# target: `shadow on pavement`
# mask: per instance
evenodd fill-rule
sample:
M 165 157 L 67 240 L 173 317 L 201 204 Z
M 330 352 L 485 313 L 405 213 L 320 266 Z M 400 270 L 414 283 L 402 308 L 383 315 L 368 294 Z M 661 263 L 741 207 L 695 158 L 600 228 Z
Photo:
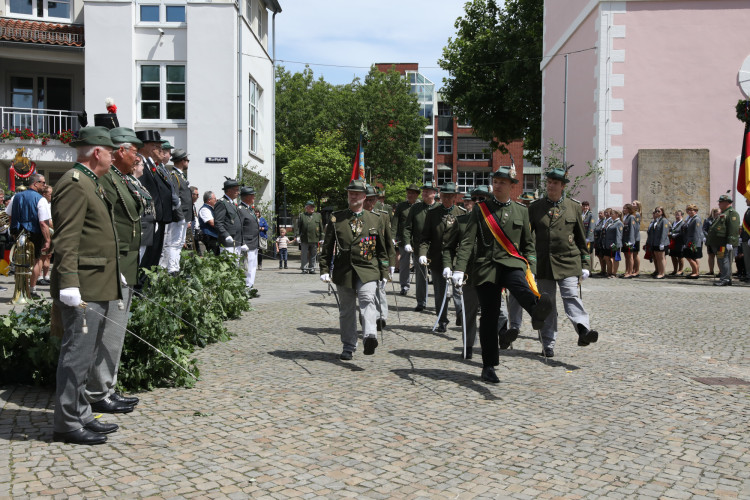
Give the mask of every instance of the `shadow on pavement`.
M 396 324 L 392 325 L 393 329 L 417 333 L 422 333 L 453 341 L 460 341 L 460 335 L 458 338 L 447 335 L 443 333 L 431 332 L 432 324 L 428 325 L 400 325 Z
M 461 386 L 474 391 L 481 395 L 487 400 L 503 400 L 497 396 L 486 386 L 478 382 L 479 378 L 477 375 L 472 375 L 465 372 L 437 369 L 395 369 L 390 371 L 405 380 L 409 380 L 414 385 L 420 385 L 430 390 L 440 396 L 439 392 L 426 385 L 418 382 L 412 377 L 415 375 L 435 380 L 445 380 L 453 382 Z
M 301 360 L 312 361 L 320 361 L 330 363 L 350 370 L 354 372 L 363 371 L 364 369 L 349 362 L 341 361 L 338 357 L 338 353 L 323 352 L 317 351 L 284 351 L 278 350 L 269 352 L 270 355 L 283 359 L 290 360 L 294 362 L 309 374 L 313 374 L 298 362 Z
M 421 358 L 439 360 L 446 360 L 453 361 L 467 365 L 481 367 L 481 363 L 470 360 L 463 359 L 461 355 L 461 348 L 456 348 L 454 352 L 450 352 L 427 350 L 418 350 L 400 349 L 389 351 L 390 353 L 403 358 Z
M 541 352 L 512 349 L 500 350 L 499 353 L 501 358 L 507 358 L 520 357 L 536 361 L 551 367 L 562 367 L 569 371 L 582 369 L 576 365 L 574 365 L 562 362 L 553 358 L 546 358 L 540 354 Z

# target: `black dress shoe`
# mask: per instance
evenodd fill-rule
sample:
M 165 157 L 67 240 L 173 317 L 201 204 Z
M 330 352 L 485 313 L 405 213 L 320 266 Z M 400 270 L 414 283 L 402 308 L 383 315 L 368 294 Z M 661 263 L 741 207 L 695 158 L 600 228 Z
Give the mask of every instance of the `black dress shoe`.
M 456 319 L 456 325 L 457 327 L 461 327 L 463 324 L 462 316 L 460 315 L 458 315 Z
M 439 323 L 435 331 L 435 332 L 440 333 L 445 333 L 447 330 L 447 323 Z
M 119 425 L 112 423 L 104 423 L 95 418 L 84 426 L 85 429 L 101 434 L 107 434 L 115 432 L 119 429 Z
M 553 348 L 549 347 L 547 347 L 542 349 L 544 350 L 539 354 L 542 356 L 547 357 L 545 358 L 550 358 L 554 357 L 554 352 Z
M 139 398 L 135 397 L 129 397 L 123 396 L 117 393 L 113 393 L 110 397 L 111 400 L 133 406 L 137 405 L 139 402 Z
M 542 294 L 532 311 L 532 326 L 534 330 L 540 330 L 544 325 L 546 319 L 552 311 L 552 298 L 547 294 Z
M 407 295 L 408 291 L 409 290 L 402 290 L 398 293 L 403 296 Z
M 127 413 L 132 412 L 134 408 L 133 405 L 130 405 L 115 401 L 108 397 L 91 404 L 91 408 L 92 412 L 103 413 Z
M 369 336 L 364 339 L 364 355 L 374 355 L 375 349 L 378 345 L 378 339 L 374 336 Z
M 53 432 L 53 441 L 76 444 L 89 445 L 104 444 L 107 440 L 107 436 L 82 428 L 75 431 L 67 432 L 63 433 L 59 432 Z
M 420 312 L 424 310 L 425 308 L 425 306 L 423 305 L 417 305 L 415 309 L 413 310 L 416 312 Z
M 724 280 L 722 281 L 721 281 L 714 283 L 714 286 L 732 286 L 732 284 L 731 280 Z
M 515 328 L 510 329 L 506 330 L 499 335 L 499 347 L 504 350 L 509 348 L 512 343 L 517 339 L 519 334 L 519 330 Z
M 500 382 L 500 381 L 495 372 L 494 367 L 490 366 L 485 366 L 482 371 L 481 378 L 484 381 L 496 384 Z
M 352 360 L 353 356 L 352 352 L 348 351 L 344 351 L 340 354 L 339 359 L 344 360 Z
M 464 357 L 462 352 L 462 359 L 469 360 L 473 358 L 473 348 L 469 348 L 467 351 L 465 356 Z

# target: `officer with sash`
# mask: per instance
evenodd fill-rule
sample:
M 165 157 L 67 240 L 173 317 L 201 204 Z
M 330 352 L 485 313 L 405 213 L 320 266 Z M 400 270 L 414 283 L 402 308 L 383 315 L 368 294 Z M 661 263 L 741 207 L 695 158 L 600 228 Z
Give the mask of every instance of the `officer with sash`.
M 439 206 L 435 199 L 437 190 L 432 181 L 426 181 L 422 187 L 422 200 L 411 207 L 408 214 L 404 231 L 404 237 L 405 249 L 409 254 L 413 254 L 413 264 L 415 268 L 416 290 L 417 307 L 415 309 L 416 312 L 422 311 L 426 307 L 427 295 L 427 267 L 418 263 L 418 253 L 421 242 L 421 238 L 428 210 Z
M 533 238 L 526 207 L 510 199 L 512 185 L 518 183 L 515 168 L 501 167 L 493 174 L 492 195 L 487 201 L 477 203 L 467 224 L 466 232 L 460 243 L 452 278 L 456 286 L 461 286 L 474 248 L 475 253 L 472 279 L 477 288 L 481 310 L 480 333 L 483 363 L 482 380 L 492 383 L 500 383 L 493 367 L 499 365 L 498 333 L 497 329 L 503 288 L 508 289 L 532 318 L 532 323 L 535 329 L 541 328 L 552 307 L 551 297 L 539 294 L 533 274 L 536 269 L 536 257 Z
M 732 206 L 732 199 L 728 194 L 720 195 L 718 203 L 721 214 L 714 220 L 709 229 L 707 237 L 707 244 L 713 249 L 715 249 L 720 272 L 720 278 L 718 282 L 714 283 L 715 286 L 732 286 L 732 280 L 731 265 L 733 258 L 733 249 L 738 243 L 739 239 L 740 217 L 738 213 Z
M 420 189 L 414 182 L 406 188 L 406 197 L 408 198 L 397 205 L 392 218 L 392 231 L 396 238 L 396 243 L 398 247 L 399 259 L 399 273 L 400 295 L 406 295 L 410 287 L 410 268 L 412 264 L 411 254 L 406 251 L 405 247 L 408 242 L 404 241 L 404 232 L 409 211 L 414 204 L 416 203 L 420 193 Z
M 375 302 L 378 283 L 386 283 L 389 271 L 388 253 L 385 239 L 382 235 L 381 223 L 378 215 L 364 210 L 363 203 L 366 196 L 366 187 L 364 181 L 352 180 L 348 187 L 348 208 L 333 213 L 326 229 L 320 260 L 321 281 L 335 284 L 340 298 L 339 318 L 343 350 L 339 359 L 351 360 L 358 343 L 357 316 L 358 310 L 362 319 L 365 355 L 373 355 L 378 344 L 376 326 L 377 311 Z
M 378 202 L 378 194 L 372 185 L 366 185 L 366 197 L 363 205 L 364 209 L 373 213 L 379 216 L 381 229 L 381 235 L 386 243 L 389 263 L 389 279 L 393 279 L 394 267 L 396 256 L 395 248 L 393 242 L 389 215 L 385 212 L 377 208 Z M 376 301 L 378 313 L 378 317 L 376 321 L 377 330 L 381 331 L 383 327 L 387 325 L 388 313 L 388 307 L 385 283 L 379 281 L 376 296 Z
M 247 247 L 242 243 L 242 220 L 237 206 L 235 200 L 240 190 L 238 182 L 234 179 L 227 178 L 223 186 L 224 195 L 217 201 L 214 207 L 214 215 L 215 227 L 219 236 L 219 241 L 222 252 L 230 252 L 239 256 L 241 252 L 247 251 Z
M 590 258 L 583 221 L 581 203 L 564 195 L 564 187 L 568 183 L 567 170 L 560 168 L 549 169 L 546 175 L 546 197 L 533 202 L 528 209 L 530 222 L 536 238 L 537 270 L 536 275 L 539 291 L 552 299 L 553 305 L 551 314 L 547 317 L 541 330 L 544 357 L 553 357 L 558 328 L 556 308 L 554 304 L 558 286 L 566 314 L 572 323 L 578 335 L 578 346 L 586 346 L 598 340 L 598 333 L 594 330 L 590 330 L 589 316 L 583 306 L 578 289 L 579 283 L 590 275 Z
M 419 253 L 419 264 L 426 267 L 429 259 L 433 280 L 433 287 L 435 306 L 435 313 L 439 314 L 437 332 L 446 332 L 448 321 L 447 308 L 448 300 L 443 304 L 448 285 L 447 281 L 451 276 L 451 266 L 443 266 L 443 235 L 447 228 L 455 225 L 457 217 L 466 213 L 465 209 L 454 204 L 457 194 L 456 183 L 448 182 L 441 186 L 441 204 L 426 212 L 426 216 L 420 240 Z M 457 305 L 457 317 L 461 319 L 460 298 L 454 286 L 454 298 Z M 457 324 L 460 325 L 460 319 L 457 319 Z

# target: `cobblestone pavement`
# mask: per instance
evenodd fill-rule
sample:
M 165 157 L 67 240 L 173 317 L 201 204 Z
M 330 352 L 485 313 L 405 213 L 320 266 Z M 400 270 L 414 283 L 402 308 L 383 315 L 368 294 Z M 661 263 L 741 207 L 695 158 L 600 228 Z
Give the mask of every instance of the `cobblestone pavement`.
M 228 325 L 235 338 L 200 350 L 201 381 L 192 389 L 160 389 L 143 394 L 135 412 L 123 416 L 105 415 L 102 420 L 122 426 L 104 446 L 88 447 L 52 443 L 52 403 L 50 390 L 25 387 L 0 388 L 0 498 L 74 497 L 343 498 L 599 498 L 683 498 L 750 497 L 750 385 L 750 365 L 747 330 L 748 287 L 712 288 L 709 280 L 589 279 L 583 287 L 583 298 L 601 335 L 598 344 L 580 349 L 570 323 L 562 321 L 555 358 L 544 361 L 527 316 L 514 350 L 502 351 L 498 386 L 480 381 L 481 359 L 478 346 L 472 361 L 460 361 L 460 329 L 452 325 L 447 334 L 430 334 L 435 312 L 413 313 L 414 297 L 391 296 L 389 327 L 374 356 L 363 356 L 360 349 L 351 362 L 341 362 L 336 303 L 315 276 L 273 269 L 269 259 L 257 279 L 261 297 L 253 301 L 254 310 Z M 700 377 L 736 378 L 733 385 L 711 385 L 694 380 Z M 393 298 L 398 300 L 403 325 L 399 327 Z

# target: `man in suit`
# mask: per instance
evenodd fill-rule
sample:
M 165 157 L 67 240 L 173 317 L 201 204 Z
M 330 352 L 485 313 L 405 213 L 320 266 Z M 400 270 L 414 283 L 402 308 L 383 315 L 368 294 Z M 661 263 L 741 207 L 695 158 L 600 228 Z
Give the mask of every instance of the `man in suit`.
M 118 127 L 109 131 L 112 141 L 116 148 L 113 154 L 113 163 L 108 172 L 101 176 L 99 182 L 113 210 L 114 224 L 117 236 L 119 265 L 122 278 L 122 300 L 111 301 L 100 345 L 86 384 L 86 399 L 90 402 L 93 413 L 130 413 L 139 400 L 134 397 L 125 397 L 115 392 L 117 374 L 125 336 L 132 296 L 131 290 L 127 284 L 135 285 L 137 280 L 139 249 L 141 238 L 141 204 L 140 199 L 128 177 L 132 173 L 137 156 L 137 148 L 141 147 L 142 143 L 130 128 Z
M 389 214 L 385 211 L 378 209 L 378 194 L 372 185 L 366 185 L 366 197 L 363 204 L 364 209 L 378 215 L 380 219 L 381 233 L 386 245 L 387 249 L 389 264 L 389 279 L 393 278 L 394 267 L 396 256 L 395 248 L 393 244 Z M 387 325 L 388 313 L 388 307 L 386 290 L 384 282 L 379 282 L 376 292 L 376 303 L 378 314 L 376 321 L 377 330 L 381 331 L 383 327 Z
M 422 311 L 426 307 L 427 295 L 427 267 L 418 263 L 418 254 L 421 242 L 421 238 L 428 211 L 438 206 L 435 200 L 437 193 L 437 189 L 431 181 L 426 181 L 422 187 L 422 198 L 421 203 L 416 203 L 410 208 L 404 229 L 404 237 L 405 249 L 409 254 L 413 254 L 413 264 L 415 268 L 416 290 L 417 305 L 415 309 L 416 312 Z
M 243 251 L 247 251 L 247 247 L 243 248 L 242 237 L 242 220 L 240 216 L 239 210 L 235 203 L 235 200 L 240 190 L 239 183 L 234 179 L 227 179 L 224 183 L 223 188 L 224 194 L 221 198 L 217 200 L 214 206 L 214 227 L 218 234 L 218 240 L 221 246 L 221 251 L 235 253 L 238 257 Z
M 396 207 L 392 220 L 392 232 L 395 236 L 399 257 L 398 261 L 399 269 L 399 274 L 400 294 L 405 296 L 410 288 L 410 272 L 411 262 L 410 253 L 406 251 L 405 246 L 408 243 L 404 241 L 404 232 L 409 211 L 412 206 L 416 203 L 420 193 L 420 189 L 414 182 L 406 188 L 406 200 L 399 203 Z
M 297 227 L 297 241 L 301 246 L 301 267 L 302 273 L 313 274 L 318 251 L 318 245 L 322 243 L 324 229 L 321 214 L 315 211 L 315 204 L 312 200 L 308 200 L 305 205 L 304 212 L 299 215 Z
M 188 153 L 181 149 L 175 149 L 171 154 L 173 165 L 168 171 L 173 190 L 177 193 L 179 200 L 179 220 L 168 223 L 164 237 L 164 244 L 159 266 L 166 268 L 169 273 L 174 275 L 180 271 L 180 263 L 181 251 L 184 245 L 186 237 L 186 229 L 193 217 L 193 202 L 192 195 L 186 175 L 189 162 Z
M 569 181 L 566 170 L 559 168 L 548 170 L 546 177 L 546 186 L 547 196 L 532 203 L 529 207 L 529 219 L 536 238 L 535 246 L 537 258 L 537 270 L 536 275 L 539 291 L 552 299 L 553 304 L 552 311 L 547 317 L 541 330 L 544 357 L 553 357 L 558 328 L 556 308 L 554 304 L 558 286 L 566 314 L 572 323 L 578 335 L 578 346 L 586 346 L 598 340 L 598 333 L 590 328 L 589 315 L 585 310 L 578 291 L 579 279 L 586 279 L 590 274 L 590 260 L 583 220 L 581 203 L 564 195 L 564 187 Z
M 77 163 L 57 182 L 52 201 L 52 220 L 56 230 L 53 237 L 55 252 L 55 264 L 52 270 L 50 291 L 56 308 L 60 310 L 63 332 L 56 376 L 53 440 L 80 444 L 99 444 L 107 441 L 105 434 L 117 431 L 117 424 L 102 423 L 95 419 L 85 395 L 86 381 L 98 355 L 109 310 L 114 301 L 122 299 L 117 237 L 112 220 L 112 208 L 97 180 L 110 169 L 114 147 L 108 130 L 103 127 L 85 127 L 80 130 L 78 139 L 70 144 L 77 149 Z M 85 308 L 81 307 L 82 300 L 87 303 Z M 85 334 L 84 321 L 89 329 Z
M 493 174 L 492 194 L 487 201 L 477 203 L 467 224 L 466 231 L 458 250 L 452 278 L 456 286 L 461 286 L 473 249 L 475 253 L 472 278 L 477 288 L 481 308 L 480 335 L 483 363 L 482 380 L 492 383 L 500 383 L 493 367 L 499 365 L 498 324 L 502 288 L 506 288 L 532 317 L 532 326 L 539 330 L 553 307 L 549 296 L 539 294 L 532 275 L 536 270 L 536 256 L 527 208 L 519 203 L 511 201 L 510 197 L 512 184 L 518 183 L 515 168 L 501 167 Z
M 732 206 L 732 199 L 728 194 L 720 195 L 718 202 L 720 211 L 720 215 L 714 220 L 708 232 L 707 243 L 711 248 L 715 249 L 720 272 L 720 278 L 718 282 L 714 283 L 715 286 L 732 286 L 732 280 L 731 265 L 733 258 L 733 249 L 737 246 L 739 239 L 739 230 L 741 223 L 739 214 Z
M 255 190 L 251 187 L 242 187 L 240 191 L 241 202 L 239 205 L 239 212 L 242 223 L 242 246 L 248 249 L 243 251 L 244 263 L 244 269 L 246 277 L 246 286 L 248 290 L 253 288 L 257 268 L 259 241 L 259 224 L 254 212 Z
M 428 258 L 433 280 L 433 287 L 435 306 L 435 315 L 439 314 L 446 292 L 451 273 L 450 267 L 444 266 L 442 257 L 443 235 L 447 227 L 454 225 L 457 217 L 466 213 L 465 209 L 455 205 L 455 198 L 458 194 L 455 183 L 449 182 L 441 186 L 441 199 L 440 204 L 431 210 L 427 211 L 418 249 L 419 257 L 418 261 L 420 265 L 428 266 Z M 443 333 L 447 331 L 448 317 L 447 313 L 448 305 L 447 300 L 438 321 L 437 332 Z M 454 287 L 453 293 L 457 316 L 457 323 L 460 327 L 461 312 L 460 307 L 460 297 Z
M 378 345 L 376 327 L 377 312 L 375 302 L 376 290 L 379 282 L 383 283 L 387 282 L 389 263 L 387 249 L 381 230 L 381 223 L 377 214 L 364 210 L 363 203 L 366 196 L 366 187 L 364 181 L 354 179 L 347 188 L 348 194 L 348 209 L 334 212 L 327 227 L 321 251 L 320 268 L 322 282 L 333 282 L 336 286 L 340 299 L 339 318 L 343 348 L 340 359 L 351 360 L 358 344 L 357 321 L 357 301 L 362 321 L 365 355 L 372 355 Z

